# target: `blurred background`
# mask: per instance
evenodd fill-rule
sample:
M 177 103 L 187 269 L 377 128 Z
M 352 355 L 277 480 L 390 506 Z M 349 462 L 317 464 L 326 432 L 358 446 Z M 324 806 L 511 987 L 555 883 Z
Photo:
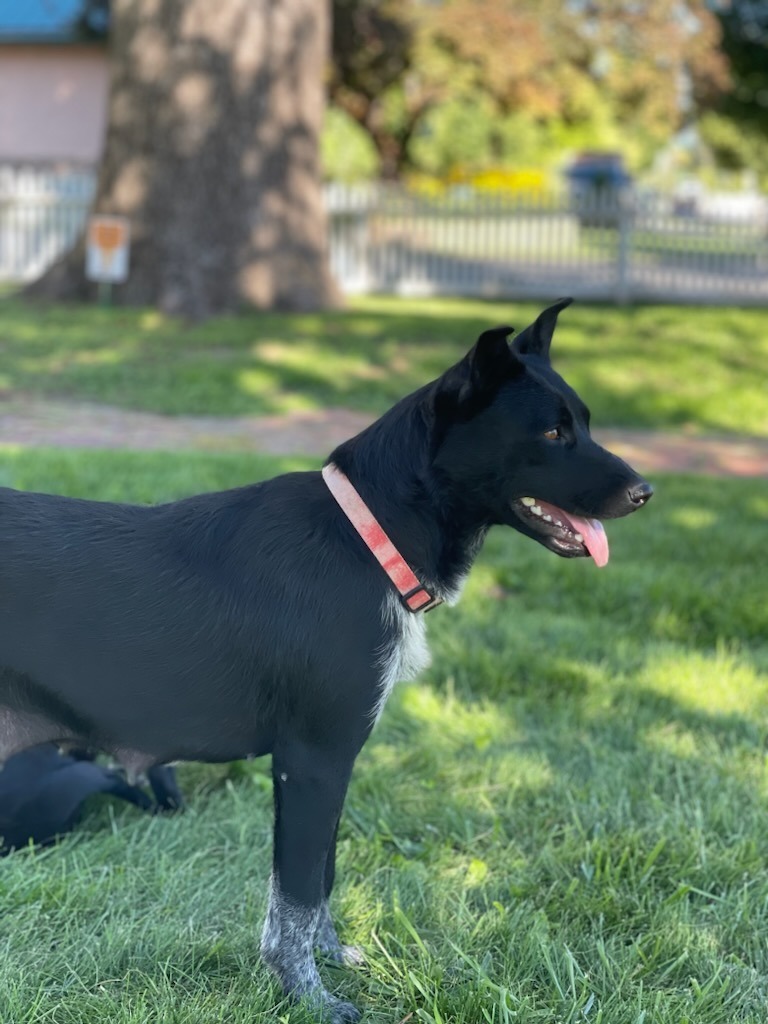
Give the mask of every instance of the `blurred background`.
M 495 297 L 551 297 L 564 292 L 594 299 L 768 302 L 768 3 L 757 0 L 653 0 L 592 3 L 587 0 L 335 0 L 331 5 L 284 2 L 319 40 L 308 60 L 300 33 L 295 36 L 305 89 L 328 98 L 322 124 L 314 114 L 328 227 L 324 241 L 335 281 L 344 293 L 455 294 Z M 255 55 L 263 44 L 241 26 L 234 35 L 219 31 L 243 4 L 224 5 L 218 21 L 184 17 L 179 2 L 152 7 L 99 0 L 5 0 L 0 10 L 0 279 L 16 282 L 34 280 L 77 240 L 96 193 L 98 164 L 119 142 L 106 124 L 125 116 L 126 71 L 143 97 L 143 126 L 134 118 L 120 161 L 151 146 L 158 161 L 175 131 L 150 110 L 159 104 L 196 121 L 196 134 L 217 134 L 208 122 L 259 121 L 256 98 L 238 111 L 222 100 L 221 82 L 243 39 Z M 99 188 L 96 207 L 136 216 L 118 189 Z M 260 306 L 295 302 L 257 289 L 244 299 Z M 275 26 L 266 29 L 287 70 L 290 58 Z M 200 216 L 200 191 L 190 190 L 185 217 Z M 305 159 L 292 150 L 276 157 L 286 165 Z M 197 138 L 184 148 L 188 157 L 205 144 Z M 305 302 L 322 306 L 328 289 Z M 218 47 L 219 67 L 210 58 L 212 45 Z

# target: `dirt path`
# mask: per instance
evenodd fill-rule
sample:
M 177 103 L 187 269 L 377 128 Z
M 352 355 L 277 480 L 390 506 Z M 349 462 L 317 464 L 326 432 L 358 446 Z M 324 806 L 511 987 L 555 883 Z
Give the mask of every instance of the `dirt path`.
M 173 417 L 89 404 L 56 402 L 15 396 L 0 401 L 0 445 L 120 448 L 147 450 L 247 451 L 277 454 L 326 455 L 341 441 L 362 429 L 371 419 L 367 415 L 343 409 L 278 416 L 241 417 L 235 418 L 196 416 Z M 625 457 L 642 472 L 684 471 L 727 476 L 768 476 L 768 440 L 694 436 L 679 434 L 618 429 L 594 431 L 598 440 Z

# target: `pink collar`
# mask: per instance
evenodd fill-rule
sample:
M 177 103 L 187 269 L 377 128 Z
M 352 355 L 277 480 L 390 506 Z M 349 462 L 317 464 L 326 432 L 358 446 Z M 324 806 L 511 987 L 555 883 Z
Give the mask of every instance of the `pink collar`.
M 331 493 L 353 526 L 386 573 L 400 594 L 407 609 L 412 612 L 429 611 L 443 602 L 440 598 L 432 595 L 421 583 L 418 578 L 400 554 L 386 533 L 344 473 L 330 462 L 322 468 L 322 476 Z

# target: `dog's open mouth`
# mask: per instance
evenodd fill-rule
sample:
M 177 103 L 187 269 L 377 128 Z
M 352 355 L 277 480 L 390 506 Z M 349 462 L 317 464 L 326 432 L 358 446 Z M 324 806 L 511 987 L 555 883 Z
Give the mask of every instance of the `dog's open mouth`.
M 609 559 L 609 549 L 607 537 L 601 522 L 596 519 L 589 519 L 565 512 L 556 506 L 532 497 L 524 497 L 512 502 L 512 508 L 531 530 L 535 532 L 550 548 L 560 554 L 568 556 L 590 555 L 598 567 L 606 565 Z

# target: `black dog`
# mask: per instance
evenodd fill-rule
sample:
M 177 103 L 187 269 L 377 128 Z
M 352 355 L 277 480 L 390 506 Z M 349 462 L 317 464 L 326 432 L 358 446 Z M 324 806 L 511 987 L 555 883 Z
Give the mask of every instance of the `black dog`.
M 601 565 L 609 552 L 599 520 L 624 516 L 645 503 L 653 491 L 630 467 L 591 440 L 585 404 L 549 366 L 549 347 L 559 311 L 571 300 L 560 300 L 509 345 L 507 326 L 484 332 L 466 357 L 332 453 L 333 472 L 292 473 L 262 483 L 148 508 L 3 490 L 0 504 L 0 757 L 47 740 L 64 740 L 108 751 L 134 773 L 173 760 L 223 761 L 271 752 L 275 799 L 274 869 L 262 953 L 290 996 L 309 997 L 333 1024 L 359 1019 L 358 1010 L 325 991 L 314 961 L 313 946 L 341 960 L 342 950 L 328 912 L 337 828 L 352 768 L 395 681 L 416 673 L 427 661 L 423 609 L 455 598 L 490 525 L 507 524 L 566 558 L 591 555 Z
M 0 855 L 30 843 L 47 844 L 73 827 L 86 800 L 97 792 L 119 797 L 146 811 L 177 810 L 183 806 L 183 799 L 172 767 L 162 765 L 154 766 L 146 775 L 155 798 L 155 802 L 140 788 L 129 783 L 119 772 L 97 763 L 91 751 L 77 750 L 62 752 L 53 744 L 45 743 L 21 751 L 7 760 L 0 775 Z

